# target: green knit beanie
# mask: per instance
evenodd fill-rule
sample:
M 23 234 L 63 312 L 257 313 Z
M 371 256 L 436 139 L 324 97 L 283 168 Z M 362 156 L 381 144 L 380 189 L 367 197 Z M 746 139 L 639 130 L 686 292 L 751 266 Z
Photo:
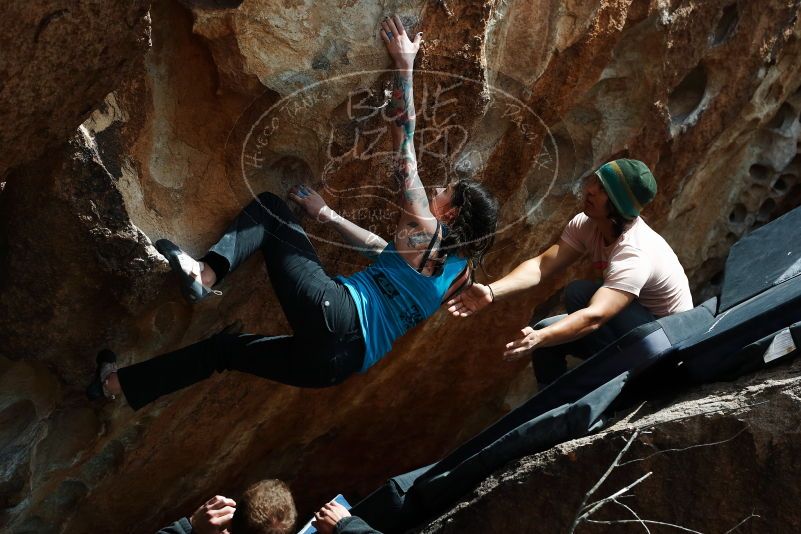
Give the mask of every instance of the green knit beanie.
M 629 159 L 618 159 L 602 165 L 595 173 L 599 178 L 608 196 L 621 215 L 630 220 L 637 217 L 645 205 L 649 203 L 655 196 L 657 189 L 655 178 L 647 166 L 641 161 Z

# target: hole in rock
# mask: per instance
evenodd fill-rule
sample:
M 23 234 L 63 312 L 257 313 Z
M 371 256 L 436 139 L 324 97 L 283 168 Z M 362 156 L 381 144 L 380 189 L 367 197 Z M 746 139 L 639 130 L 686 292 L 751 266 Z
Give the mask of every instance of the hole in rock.
M 710 282 L 711 285 L 718 286 L 722 283 L 724 274 L 725 273 L 721 270 L 716 273 L 711 277 Z
M 244 0 L 179 0 L 185 5 L 190 8 L 213 9 L 228 9 L 237 8 L 242 4 Z
M 745 219 L 748 213 L 746 208 L 743 204 L 737 203 L 732 211 L 729 216 L 729 221 L 732 223 L 742 223 Z
M 755 164 L 750 167 L 749 172 L 750 176 L 754 181 L 763 182 L 769 178 L 770 174 L 770 169 L 763 165 L 759 164 Z
M 771 186 L 774 191 L 778 193 L 786 193 L 789 187 L 789 184 L 795 181 L 796 177 L 791 174 L 783 174 L 777 178 Z
M 766 126 L 771 129 L 783 131 L 792 126 L 793 122 L 796 120 L 795 111 L 786 101 L 780 108 L 776 114 Z
M 702 101 L 705 93 L 707 82 L 707 74 L 706 69 L 703 65 L 699 65 L 691 71 L 671 93 L 668 100 L 668 108 L 673 124 L 682 123 L 687 120 L 690 116 L 698 107 Z
M 760 207 L 756 219 L 759 222 L 766 222 L 770 220 L 770 217 L 776 207 L 776 202 L 772 199 L 769 198 L 764 201 Z
M 305 183 L 311 185 L 314 183 L 314 175 L 308 163 L 299 157 L 291 156 L 284 156 L 271 164 L 269 168 L 280 180 L 283 187 L 287 189 L 294 185 Z
M 712 44 L 715 45 L 722 43 L 729 38 L 736 28 L 739 17 L 738 9 L 736 3 L 732 3 L 724 8 L 714 30 L 712 37 Z

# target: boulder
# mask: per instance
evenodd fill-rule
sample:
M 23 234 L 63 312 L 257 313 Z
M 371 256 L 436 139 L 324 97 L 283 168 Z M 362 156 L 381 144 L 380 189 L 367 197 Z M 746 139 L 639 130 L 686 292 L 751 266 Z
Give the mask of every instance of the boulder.
M 800 494 L 795 479 L 801 472 L 797 435 L 801 362 L 797 361 L 734 382 L 713 384 L 669 398 L 654 399 L 619 414 L 619 420 L 605 431 L 514 462 L 487 479 L 458 505 L 418 531 L 423 533 L 521 531 L 535 533 L 574 532 L 638 532 L 647 527 L 652 532 L 673 532 L 679 527 L 696 532 L 796 532 L 801 526 L 801 515 L 792 504 Z M 624 488 L 630 488 L 590 513 L 593 504 L 615 495 Z
M 73 82 L 48 82 L 48 99 L 38 98 L 30 80 L 16 89 L 3 125 L 26 143 L 4 155 L 8 170 L 0 196 L 0 378 L 2 528 L 14 532 L 148 531 L 191 511 L 213 493 L 234 493 L 260 477 L 280 477 L 291 485 L 303 515 L 340 491 L 355 501 L 390 476 L 430 463 L 534 393 L 530 366 L 501 362 L 502 345 L 528 320 L 535 303 L 542 314 L 555 310 L 563 278 L 467 320 L 455 320 L 440 312 L 397 342 L 392 353 L 367 373 L 329 390 L 305 391 L 234 373 L 219 375 L 135 413 L 122 402 L 88 406 L 82 395 L 99 348 L 114 348 L 124 366 L 196 341 L 240 318 L 249 332 L 289 334 L 260 258 L 253 258 L 222 283 L 223 296 L 191 307 L 183 301 L 166 264 L 150 243 L 165 236 L 200 256 L 254 194 L 266 189 L 280 195 L 303 180 L 319 188 L 337 211 L 389 237 L 395 209 L 383 108 L 392 75 L 376 29 L 385 9 L 378 3 L 169 0 L 155 3 L 146 17 L 141 2 L 107 15 L 96 7 L 93 31 L 77 31 L 66 13 L 46 24 L 38 43 L 12 48 L 3 60 Z M 437 186 L 456 176 L 474 175 L 496 192 L 505 208 L 496 244 L 486 263 L 486 276 L 499 277 L 557 239 L 566 221 L 578 211 L 576 180 L 609 158 L 629 155 L 650 164 L 661 190 L 644 217 L 670 241 L 688 272 L 698 301 L 716 289 L 728 247 L 742 234 L 801 203 L 799 136 L 801 30 L 794 1 L 747 2 L 684 0 L 670 2 L 515 0 L 511 1 L 407 3 L 397 8 L 410 30 L 425 33 L 415 86 L 419 117 L 417 141 L 424 183 Z M 305 221 L 328 272 L 348 274 L 366 265 L 327 228 Z M 27 24 L 35 10 L 11 10 L 4 24 Z M 144 53 L 146 19 L 152 23 L 152 47 Z M 88 59 L 83 44 L 91 37 L 99 52 Z M 99 35 L 116 41 L 103 56 Z M 79 71 L 66 77 L 51 61 Z
M 51 149 L 65 142 L 100 103 L 107 94 L 117 88 L 122 80 L 132 76 L 135 64 L 142 59 L 149 46 L 150 19 L 148 15 L 149 1 L 145 0 L 117 3 L 84 0 L 77 2 L 62 0 L 8 0 L 0 9 L 0 105 L 0 144 L 3 148 L 0 158 L 0 182 L 13 166 L 47 155 Z

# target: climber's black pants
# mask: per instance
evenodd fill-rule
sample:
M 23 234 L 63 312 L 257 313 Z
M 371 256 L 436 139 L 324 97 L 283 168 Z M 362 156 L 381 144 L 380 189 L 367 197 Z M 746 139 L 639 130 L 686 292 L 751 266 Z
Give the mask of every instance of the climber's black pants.
M 364 355 L 364 343 L 356 307 L 346 288 L 326 274 L 307 235 L 285 203 L 272 193 L 263 193 L 243 210 L 222 237 L 202 260 L 214 270 L 219 281 L 259 249 L 263 252 L 270 281 L 295 335 L 273 337 L 254 334 L 218 334 L 186 347 L 119 370 L 118 376 L 126 399 L 132 408 L 139 409 L 163 395 L 173 392 L 209 377 L 214 371 L 239 370 L 298 387 L 324 387 L 339 383 L 362 367 Z

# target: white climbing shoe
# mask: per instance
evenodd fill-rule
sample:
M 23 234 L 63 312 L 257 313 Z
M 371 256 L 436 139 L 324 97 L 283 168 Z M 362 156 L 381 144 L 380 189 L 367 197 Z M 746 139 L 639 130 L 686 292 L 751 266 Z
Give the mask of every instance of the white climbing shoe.
M 222 292 L 202 285 L 201 280 L 202 265 L 197 261 L 180 249 L 177 245 L 166 239 L 161 239 L 155 242 L 156 249 L 167 259 L 173 271 L 179 275 L 181 291 L 184 296 L 190 303 L 194 303 L 205 298 L 211 294 L 222 295 Z
M 117 367 L 116 362 L 117 358 L 115 353 L 108 349 L 103 349 L 97 354 L 95 375 L 92 381 L 86 389 L 86 394 L 89 400 L 94 400 L 102 398 L 114 400 L 115 396 L 106 389 L 106 381 L 111 374 L 117 372 Z

